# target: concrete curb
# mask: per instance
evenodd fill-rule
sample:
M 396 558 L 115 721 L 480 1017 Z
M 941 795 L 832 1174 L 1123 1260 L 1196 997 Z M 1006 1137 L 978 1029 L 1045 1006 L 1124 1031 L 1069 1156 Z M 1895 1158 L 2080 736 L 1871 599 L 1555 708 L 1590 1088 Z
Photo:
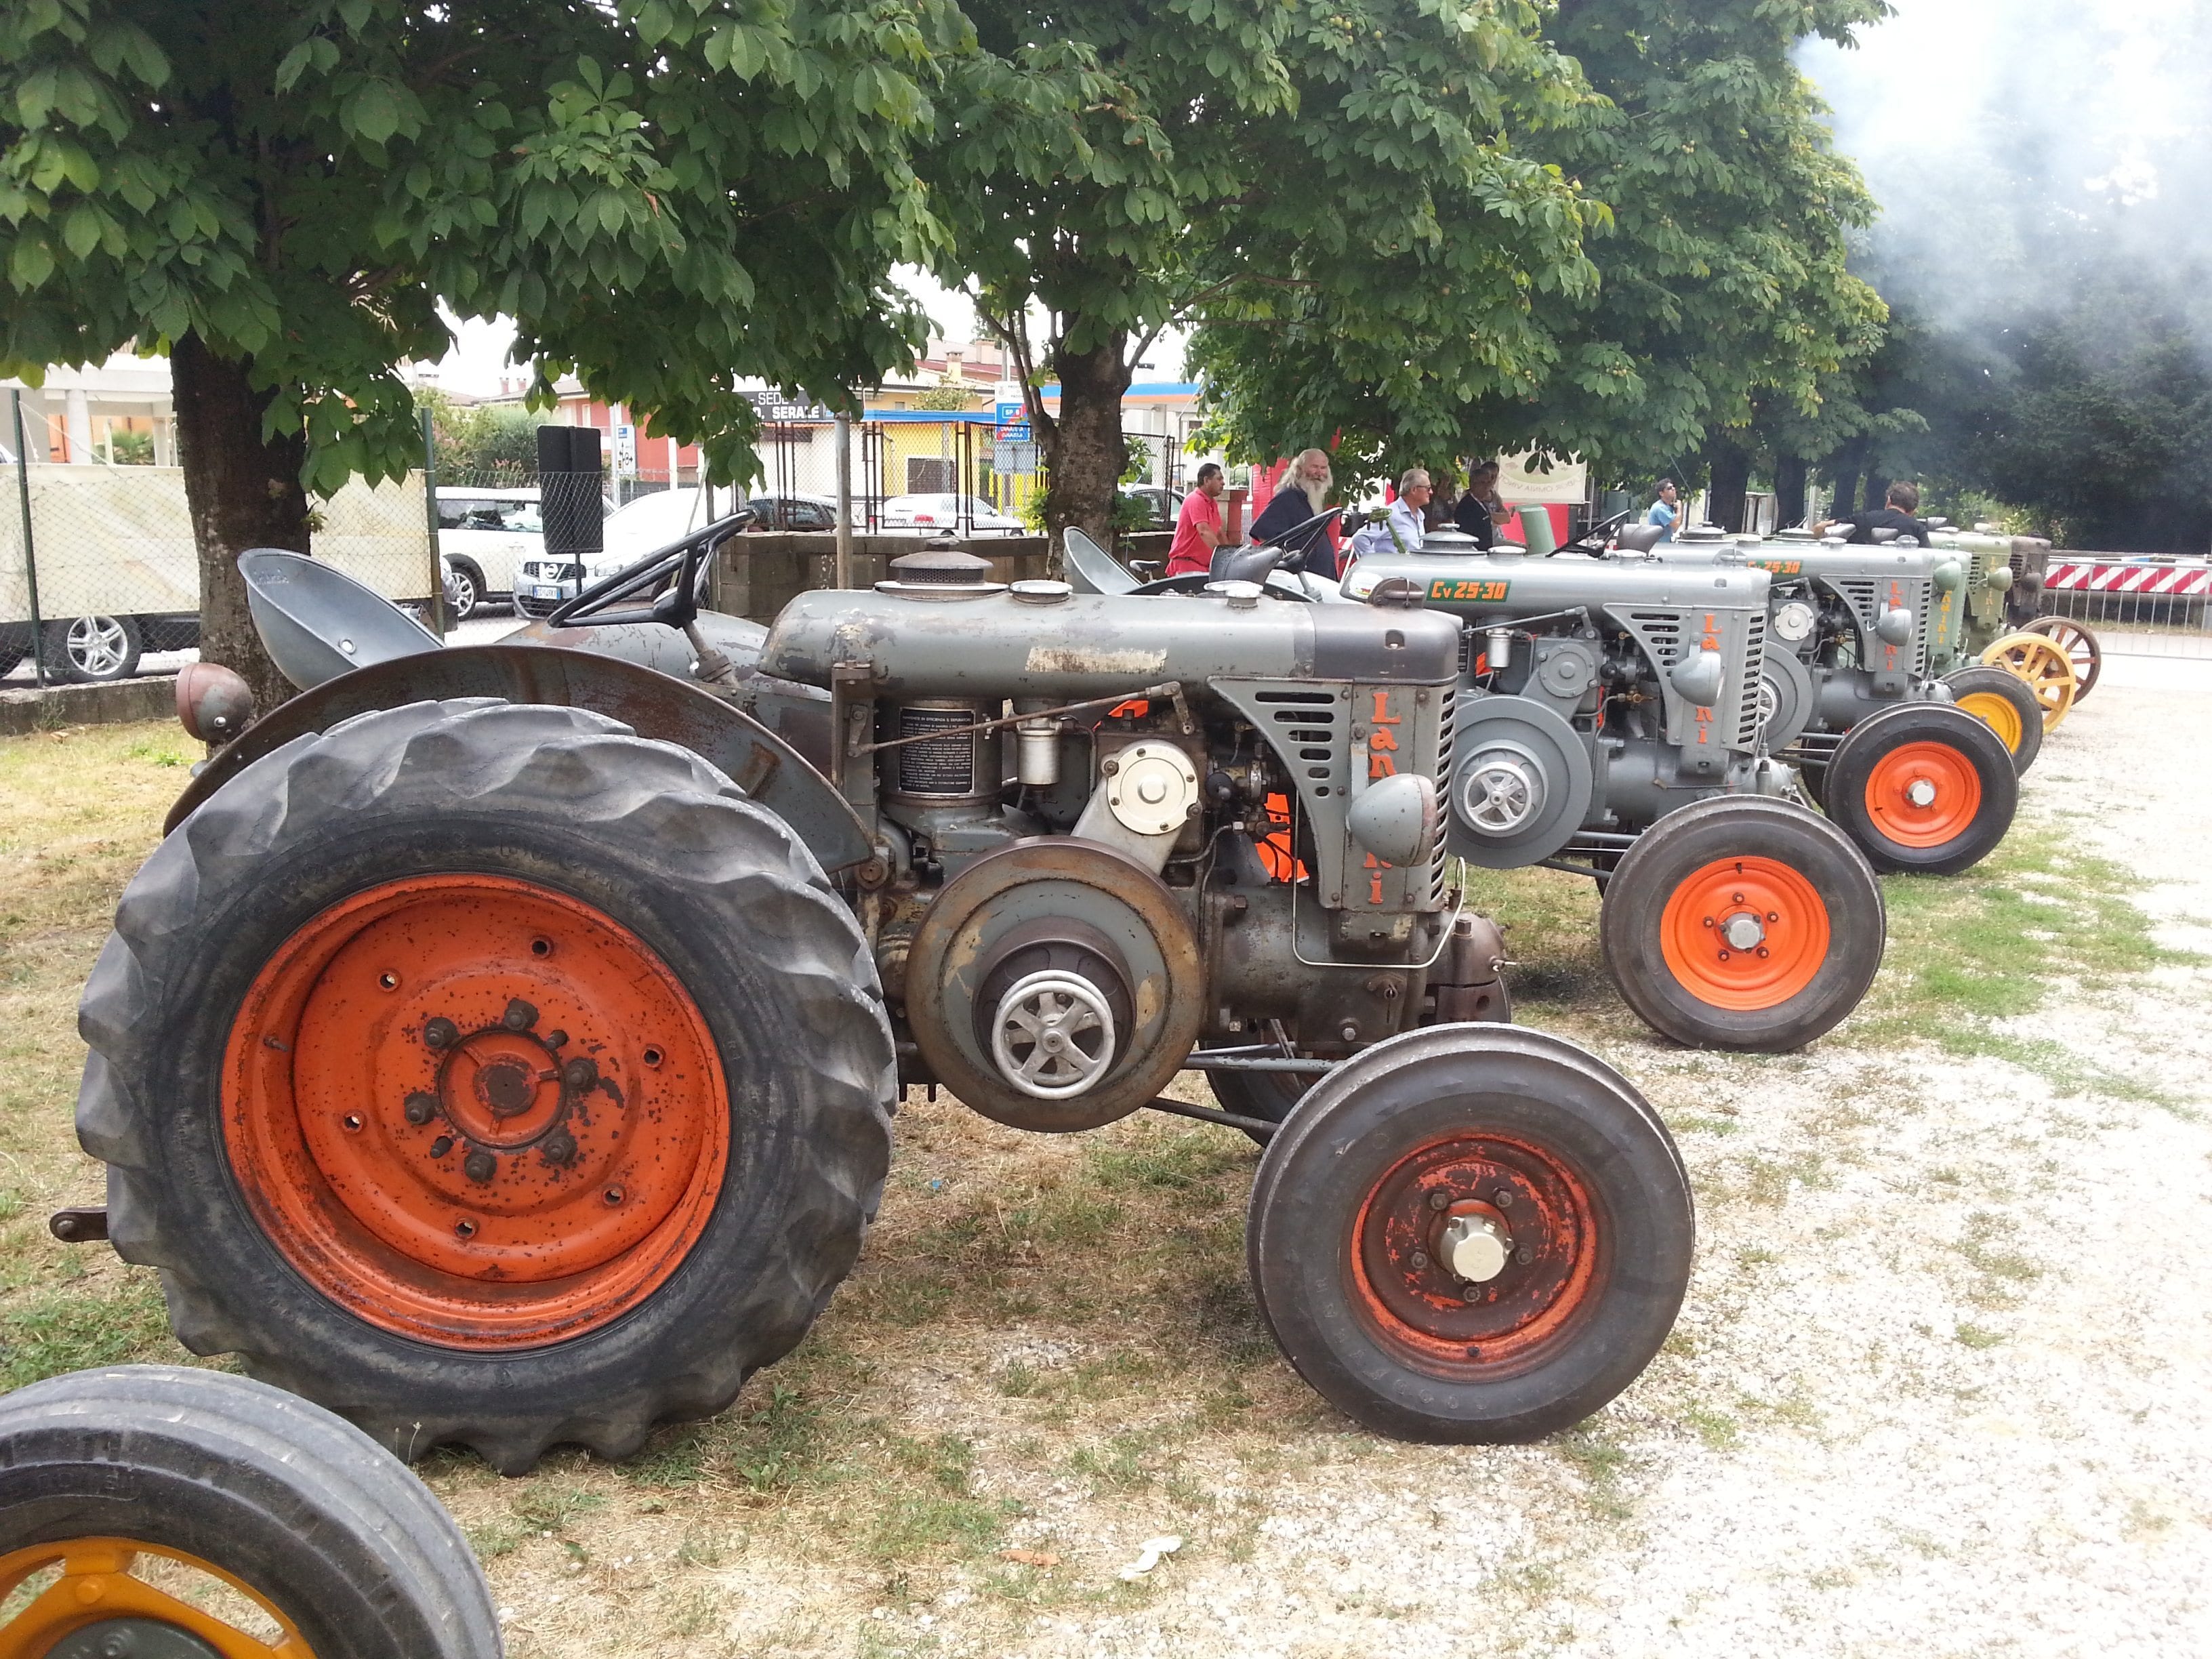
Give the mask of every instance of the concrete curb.
M 175 717 L 175 675 L 149 677 L 99 684 L 71 684 L 0 692 L 0 736 L 15 736 L 72 726 L 114 724 Z

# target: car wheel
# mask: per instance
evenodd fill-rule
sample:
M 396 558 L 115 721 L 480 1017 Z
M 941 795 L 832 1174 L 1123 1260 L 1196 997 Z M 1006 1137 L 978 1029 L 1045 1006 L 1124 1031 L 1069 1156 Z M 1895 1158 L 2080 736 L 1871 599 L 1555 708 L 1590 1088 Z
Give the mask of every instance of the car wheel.
M 58 619 L 46 625 L 45 637 L 46 665 L 50 677 L 73 683 L 107 683 L 128 678 L 137 671 L 143 648 L 143 638 L 137 620 L 132 617 L 88 616 Z
M 456 560 L 452 566 L 451 621 L 458 623 L 468 620 L 483 603 L 485 591 L 484 579 L 481 572 L 471 563 Z

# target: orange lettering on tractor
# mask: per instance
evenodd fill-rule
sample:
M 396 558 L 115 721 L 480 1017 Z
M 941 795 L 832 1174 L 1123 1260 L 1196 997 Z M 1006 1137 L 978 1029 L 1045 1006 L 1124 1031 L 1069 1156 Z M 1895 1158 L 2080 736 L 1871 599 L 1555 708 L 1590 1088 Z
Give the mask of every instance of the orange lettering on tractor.
M 1373 872 L 1370 876 L 1370 903 L 1379 908 L 1383 903 L 1382 877 L 1381 872 L 1394 867 L 1385 862 L 1380 861 L 1374 854 L 1369 854 L 1365 860 L 1365 868 Z
M 1389 751 L 1395 751 L 1398 747 L 1394 736 L 1387 728 L 1379 727 L 1371 732 L 1369 741 L 1370 753 L 1370 780 L 1395 775 L 1395 766 Z
M 1716 652 L 1720 648 L 1717 638 L 1716 617 L 1711 613 L 1707 613 L 1705 623 L 1705 634 L 1701 642 L 1704 649 Z
M 1710 744 L 1712 740 L 1710 727 L 1713 719 L 1712 709 L 1700 706 L 1695 712 L 1695 720 L 1697 729 L 1697 742 L 1700 744 Z
M 1375 690 L 1372 693 L 1375 703 L 1372 722 L 1376 725 L 1395 725 L 1402 722 L 1400 717 L 1390 715 L 1388 711 L 1389 692 L 1385 690 Z

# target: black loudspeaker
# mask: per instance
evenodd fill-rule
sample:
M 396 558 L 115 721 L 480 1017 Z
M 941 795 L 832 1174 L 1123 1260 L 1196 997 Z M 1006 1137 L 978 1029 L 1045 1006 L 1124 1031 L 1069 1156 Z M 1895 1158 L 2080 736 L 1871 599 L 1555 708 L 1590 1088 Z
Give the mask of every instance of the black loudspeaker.
M 601 439 L 599 428 L 585 426 L 540 426 L 537 436 L 544 550 L 547 555 L 558 559 L 596 555 L 604 550 Z

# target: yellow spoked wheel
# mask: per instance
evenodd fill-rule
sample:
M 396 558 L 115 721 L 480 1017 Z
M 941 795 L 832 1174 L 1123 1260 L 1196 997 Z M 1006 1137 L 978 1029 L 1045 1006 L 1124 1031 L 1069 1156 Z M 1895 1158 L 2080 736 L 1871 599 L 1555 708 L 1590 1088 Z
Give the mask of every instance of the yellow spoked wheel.
M 2043 726 L 2046 732 L 2055 729 L 2070 711 L 2078 695 L 2078 683 L 2073 661 L 2062 645 L 2042 634 L 2019 632 L 2001 637 L 1983 651 L 1981 663 L 2007 670 L 2029 686 L 2043 712 Z
M 47 1655 L 134 1655 L 219 1656 L 221 1659 L 314 1659 L 312 1650 L 275 1605 L 231 1574 L 189 1553 L 112 1537 L 84 1537 L 23 1548 L 0 1558 L 0 1595 L 7 1595 L 52 1568 L 60 1572 L 0 1627 L 0 1659 L 37 1659 Z M 229 1618 L 191 1604 L 183 1595 L 202 1600 L 227 1589 Z

